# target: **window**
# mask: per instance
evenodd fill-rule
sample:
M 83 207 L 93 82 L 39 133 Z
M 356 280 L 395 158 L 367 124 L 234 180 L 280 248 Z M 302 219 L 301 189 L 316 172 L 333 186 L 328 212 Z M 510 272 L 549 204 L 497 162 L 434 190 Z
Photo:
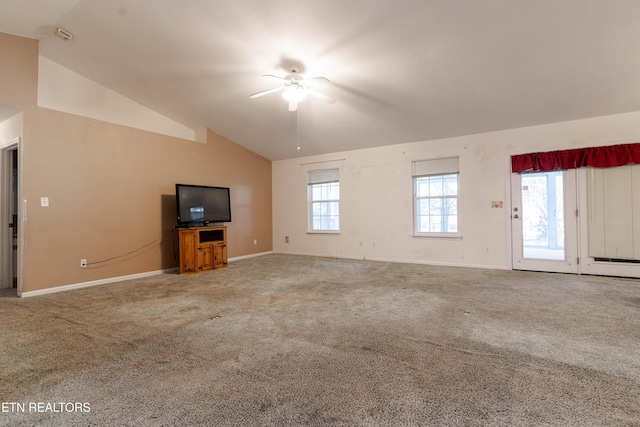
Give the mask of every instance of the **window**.
M 316 170 L 308 172 L 308 189 L 309 211 L 309 227 L 310 231 L 324 231 L 335 232 L 339 231 L 339 208 L 340 194 L 339 169 L 333 169 Z
M 413 173 L 414 203 L 414 233 L 418 235 L 455 235 L 459 234 L 458 218 L 459 171 L 458 157 L 417 161 L 412 162 Z

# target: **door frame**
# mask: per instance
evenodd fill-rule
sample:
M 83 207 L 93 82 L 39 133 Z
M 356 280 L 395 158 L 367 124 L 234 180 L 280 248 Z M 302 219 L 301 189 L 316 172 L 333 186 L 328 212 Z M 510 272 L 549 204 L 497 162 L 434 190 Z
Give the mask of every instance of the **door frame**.
M 15 272 L 17 279 L 17 294 L 21 297 L 22 291 L 24 235 L 24 225 L 25 215 L 22 194 L 23 173 L 21 152 L 22 148 L 22 137 L 16 137 L 8 143 L 0 147 L 0 270 L 0 288 L 13 288 L 13 234 L 8 226 L 11 221 L 12 185 L 13 178 L 12 173 L 13 151 L 17 150 L 18 174 L 18 192 L 17 197 L 18 201 L 16 222 L 13 226 L 18 228 L 17 255 L 17 268 Z
M 575 170 L 564 170 L 563 175 L 563 199 L 565 230 L 565 260 L 523 258 L 522 222 L 521 180 L 522 174 L 510 173 L 510 192 L 509 215 L 511 234 L 511 265 L 513 270 L 528 270 L 580 274 L 579 259 L 579 239 L 577 215 L 578 200 L 579 194 L 577 182 L 577 175 Z
M 597 261 L 589 255 L 588 204 L 589 198 L 587 184 L 587 168 L 577 168 L 576 172 L 577 196 L 577 207 L 579 216 L 577 217 L 578 229 L 577 234 L 579 261 L 577 274 L 583 274 L 640 278 L 640 264 L 632 264 L 615 262 Z M 504 164 L 505 172 L 509 177 L 505 182 L 505 190 L 507 195 L 505 206 L 509 207 L 505 212 L 505 219 L 507 226 L 506 251 L 506 265 L 514 269 L 513 227 L 512 218 L 513 213 L 512 186 L 512 156 L 521 153 L 521 151 L 506 152 Z M 631 143 L 636 140 L 620 140 L 614 142 L 620 144 Z M 609 145 L 603 141 L 602 145 Z

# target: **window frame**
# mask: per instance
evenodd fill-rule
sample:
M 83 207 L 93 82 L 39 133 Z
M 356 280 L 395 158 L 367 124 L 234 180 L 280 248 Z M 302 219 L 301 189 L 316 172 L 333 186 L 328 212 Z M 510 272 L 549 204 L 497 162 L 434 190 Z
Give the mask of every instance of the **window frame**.
M 412 189 L 413 193 L 412 202 L 413 206 L 412 210 L 413 220 L 413 237 L 420 237 L 445 238 L 462 238 L 460 223 L 460 178 L 459 157 L 442 158 L 412 161 Z M 457 231 L 419 231 L 420 222 L 419 217 L 425 215 L 419 215 L 419 200 L 431 200 L 436 199 L 441 200 L 452 199 L 456 199 L 456 209 L 455 211 Z M 443 188 L 442 194 L 434 196 L 430 195 L 426 196 L 418 196 L 418 180 L 422 178 L 434 178 L 438 177 L 442 178 L 452 175 L 456 175 L 456 192 L 455 196 L 446 193 Z
M 339 176 L 340 172 L 339 168 L 328 168 L 308 171 L 307 196 L 308 216 L 307 214 L 307 233 L 312 234 L 340 234 L 340 181 Z M 319 215 L 314 215 L 314 204 L 332 204 L 337 203 L 337 215 L 333 215 L 329 214 L 320 216 L 332 217 L 336 217 L 337 221 L 337 229 L 322 228 L 314 229 L 314 219 Z M 337 183 L 337 198 L 326 197 L 326 198 L 314 199 L 314 186 L 325 186 Z M 329 188 L 325 189 L 330 195 L 333 191 Z

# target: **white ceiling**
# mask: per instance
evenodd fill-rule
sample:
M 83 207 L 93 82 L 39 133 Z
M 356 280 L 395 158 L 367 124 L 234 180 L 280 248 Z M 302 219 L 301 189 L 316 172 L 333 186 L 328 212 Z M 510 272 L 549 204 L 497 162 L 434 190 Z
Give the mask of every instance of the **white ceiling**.
M 0 31 L 40 39 L 40 54 L 196 130 L 206 127 L 271 160 L 476 133 L 628 112 L 640 110 L 640 0 L 267 0 L 55 0 L 1 0 L 0 5 Z M 331 84 L 318 83 L 317 88 L 338 100 L 332 106 L 310 96 L 299 106 L 300 152 L 296 151 L 297 114 L 287 111 L 287 103 L 278 93 L 251 100 L 248 95 L 273 87 L 278 81 L 261 74 L 284 75 L 292 62 L 302 65 L 307 76 L 326 76 Z M 75 36 L 67 43 L 52 35 L 61 26 Z

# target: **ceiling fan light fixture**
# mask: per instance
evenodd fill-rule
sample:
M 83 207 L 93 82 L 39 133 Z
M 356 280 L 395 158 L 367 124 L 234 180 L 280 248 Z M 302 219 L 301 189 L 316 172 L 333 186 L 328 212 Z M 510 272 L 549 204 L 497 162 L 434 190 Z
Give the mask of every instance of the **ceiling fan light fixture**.
M 282 91 L 282 95 L 289 105 L 289 111 L 296 111 L 298 104 L 306 98 L 308 94 L 325 102 L 332 104 L 336 102 L 335 98 L 330 97 L 308 85 L 306 80 L 322 81 L 328 83 L 329 81 L 327 78 L 318 76 L 306 79 L 302 76 L 298 74 L 299 70 L 299 66 L 291 66 L 290 71 L 292 73 L 284 77 L 271 74 L 264 74 L 263 77 L 270 77 L 278 79 L 282 82 L 281 86 L 255 93 L 249 96 L 253 99 L 272 93 Z
M 299 86 L 293 86 L 293 85 L 286 88 L 282 94 L 283 98 L 290 102 L 295 101 L 295 103 L 300 102 L 305 99 L 307 95 L 307 91 L 303 87 Z

